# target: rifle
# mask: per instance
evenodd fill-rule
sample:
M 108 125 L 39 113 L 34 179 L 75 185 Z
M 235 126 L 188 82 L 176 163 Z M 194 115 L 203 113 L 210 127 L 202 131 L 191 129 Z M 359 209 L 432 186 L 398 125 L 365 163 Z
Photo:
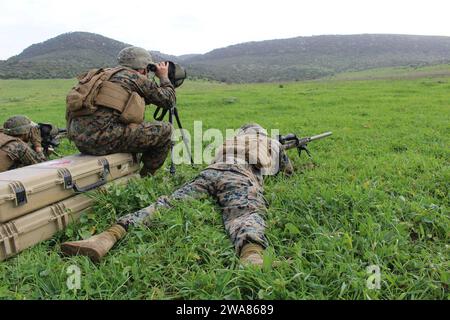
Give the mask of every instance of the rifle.
M 50 148 L 54 149 L 58 147 L 60 143 L 59 139 L 64 138 L 67 133 L 67 129 L 60 129 L 54 125 L 47 123 L 39 123 L 38 126 L 41 135 L 42 141 L 42 146 L 44 150 L 44 153 L 47 157 L 49 154 L 49 150 Z M 54 151 L 53 152 L 59 157 L 61 156 Z
M 182 139 L 186 147 L 190 160 L 191 165 L 194 166 L 194 162 L 187 139 L 184 133 L 182 125 L 180 120 L 176 103 L 175 103 L 168 109 L 164 109 L 158 106 L 155 111 L 153 116 L 156 121 L 162 121 L 169 111 L 169 123 L 173 124 L 173 119 L 175 118 L 178 126 L 181 131 Z M 179 65 L 171 61 L 167 61 L 169 64 L 168 76 L 170 81 L 175 88 L 180 87 L 183 83 L 187 76 L 186 70 Z M 173 151 L 174 145 L 172 142 L 171 149 L 171 162 L 170 171 L 171 175 L 175 175 L 176 171 L 174 163 L 174 156 Z M 148 71 L 155 72 L 156 70 L 156 65 L 150 63 L 147 68 Z
M 278 136 L 278 141 L 282 144 L 284 149 L 287 150 L 292 149 L 296 147 L 300 157 L 303 150 L 304 151 L 306 152 L 311 159 L 312 157 L 310 152 L 307 148 L 308 143 L 325 138 L 332 135 L 332 132 L 326 132 L 321 134 L 309 137 L 300 138 L 295 134 L 288 134 L 284 136 Z

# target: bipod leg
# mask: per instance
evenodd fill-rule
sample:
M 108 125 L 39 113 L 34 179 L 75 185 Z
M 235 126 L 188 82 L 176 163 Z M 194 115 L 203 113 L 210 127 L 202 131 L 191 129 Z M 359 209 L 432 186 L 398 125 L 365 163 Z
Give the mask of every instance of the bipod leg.
M 174 109 L 174 115 L 177 122 L 177 124 L 181 132 L 182 138 L 182 139 L 184 143 L 190 159 L 191 166 L 194 166 L 194 163 L 192 155 L 190 151 L 190 147 L 188 143 L 179 117 L 177 107 L 176 109 L 176 105 L 173 109 Z
M 174 174 L 175 176 L 176 170 L 174 162 L 174 143 L 175 142 L 171 141 L 171 158 L 170 173 L 173 177 Z M 174 108 L 173 106 L 170 110 L 169 115 L 169 123 L 173 125 Z

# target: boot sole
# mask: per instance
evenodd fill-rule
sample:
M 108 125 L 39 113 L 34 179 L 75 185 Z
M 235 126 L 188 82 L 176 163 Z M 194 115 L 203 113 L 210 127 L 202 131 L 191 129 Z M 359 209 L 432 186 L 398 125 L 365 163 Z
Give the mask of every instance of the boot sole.
M 89 257 L 92 261 L 97 262 L 97 263 L 101 261 L 101 258 L 98 253 L 94 250 L 90 248 L 86 247 L 82 247 L 69 243 L 63 243 L 61 246 L 61 250 L 65 255 L 70 256 L 76 256 L 78 255 L 85 256 Z

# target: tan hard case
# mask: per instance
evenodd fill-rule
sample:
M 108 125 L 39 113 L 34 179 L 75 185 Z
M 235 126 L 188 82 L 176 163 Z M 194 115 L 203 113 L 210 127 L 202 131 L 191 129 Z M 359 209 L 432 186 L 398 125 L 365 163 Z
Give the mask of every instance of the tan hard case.
M 11 221 L 4 224 L 0 224 L 0 262 L 15 255 L 24 250 L 50 238 L 56 233 L 64 229 L 71 223 L 77 221 L 82 214 L 90 209 L 95 200 L 84 194 L 80 194 L 45 208 L 26 215 Z M 108 186 L 114 184 L 126 184 L 130 179 L 139 177 L 139 175 L 133 174 L 116 180 L 106 185 Z
M 136 173 L 140 166 L 132 154 L 115 154 L 103 156 L 91 156 L 78 154 L 38 164 L 0 173 L 0 223 L 6 222 L 78 194 L 97 188 L 111 181 L 130 174 Z

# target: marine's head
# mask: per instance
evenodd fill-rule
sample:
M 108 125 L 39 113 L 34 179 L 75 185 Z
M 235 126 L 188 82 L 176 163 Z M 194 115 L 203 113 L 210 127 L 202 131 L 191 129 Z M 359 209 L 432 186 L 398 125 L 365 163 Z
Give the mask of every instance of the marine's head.
M 276 175 L 280 173 L 285 174 L 289 176 L 293 174 L 293 167 L 291 162 L 283 147 L 280 142 L 276 139 L 271 138 L 267 137 L 268 141 L 268 154 L 271 160 L 266 162 L 268 165 L 261 167 L 263 175 Z
M 27 140 L 31 129 L 32 128 L 38 125 L 31 121 L 28 117 L 21 115 L 17 115 L 7 119 L 3 125 L 4 130 L 3 131 L 5 134 L 21 138 L 23 140 Z
M 263 175 L 274 175 L 282 172 L 287 175 L 291 175 L 293 172 L 293 167 L 289 158 L 280 142 L 276 139 L 270 138 L 267 134 L 267 130 L 257 123 L 249 123 L 240 127 L 237 133 L 237 136 L 250 135 L 259 135 L 261 139 L 256 147 L 258 155 L 258 161 L 261 165 L 260 169 L 262 170 Z M 262 146 L 267 146 L 267 152 L 259 148 Z
M 256 123 L 249 123 L 240 127 L 237 133 L 238 136 L 246 134 L 261 134 L 265 136 L 267 136 L 267 132 L 263 127 Z
M 146 50 L 142 48 L 138 47 L 130 46 L 132 47 L 127 47 L 121 50 L 118 55 L 117 59 L 119 65 L 123 66 L 128 67 L 135 70 L 147 69 L 147 66 L 154 63 L 151 54 Z

